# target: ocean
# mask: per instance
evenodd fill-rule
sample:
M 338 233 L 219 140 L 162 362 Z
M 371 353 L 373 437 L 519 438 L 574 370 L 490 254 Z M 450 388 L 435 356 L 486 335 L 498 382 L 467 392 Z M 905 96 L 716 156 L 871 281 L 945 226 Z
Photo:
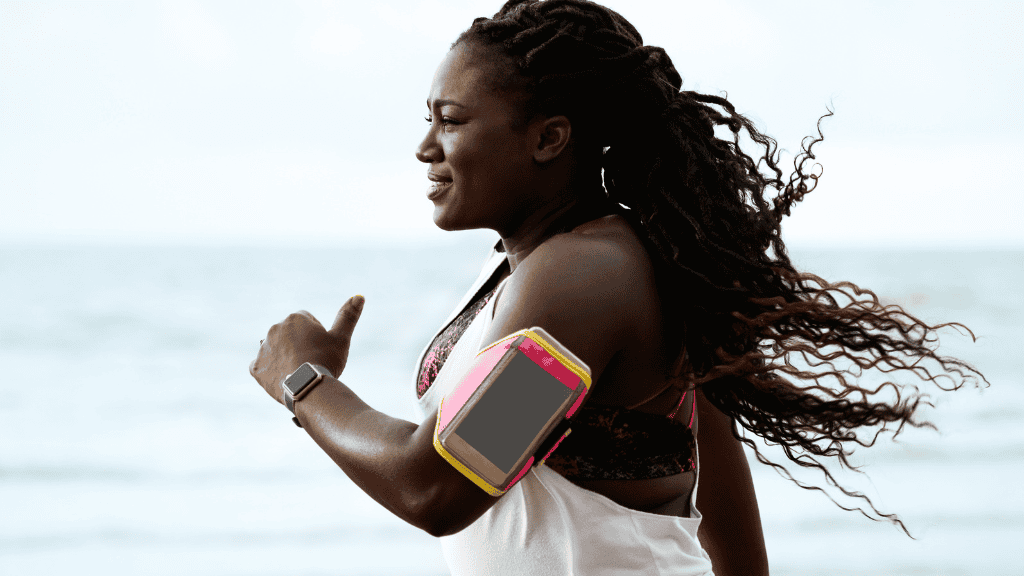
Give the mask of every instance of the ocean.
M 378 250 L 104 246 L 0 246 L 0 575 L 25 576 L 63 574 L 142 575 L 447 575 L 437 540 L 398 519 L 358 489 L 250 377 L 246 370 L 269 326 L 296 310 L 306 309 L 329 325 L 342 302 L 356 293 L 367 297 L 343 379 L 371 407 L 414 422 L 412 378 L 418 354 L 476 277 L 490 246 L 476 242 L 440 250 L 418 247 Z M 1024 502 L 1018 478 L 1024 470 L 1024 346 L 1024 251 L 793 251 L 797 266 L 831 280 L 851 280 L 931 322 L 960 321 L 975 331 L 977 342 L 952 330 L 942 331 L 942 350 L 971 362 L 986 375 L 992 387 L 939 394 L 925 414 L 940 430 L 911 430 L 857 453 L 867 475 L 843 475 L 844 482 L 870 495 L 881 511 L 899 513 L 916 540 L 891 525 L 840 509 L 819 492 L 802 490 L 753 459 L 752 468 L 773 575 L 1016 575 L 1024 573 L 1019 544 L 1024 538 Z

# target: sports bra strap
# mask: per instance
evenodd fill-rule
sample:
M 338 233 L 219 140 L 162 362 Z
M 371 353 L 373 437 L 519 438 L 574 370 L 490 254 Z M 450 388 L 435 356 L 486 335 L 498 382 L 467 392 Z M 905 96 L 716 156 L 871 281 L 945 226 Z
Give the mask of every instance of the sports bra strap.
M 691 415 L 688 423 L 688 427 L 692 429 L 692 425 L 695 414 L 696 404 L 696 390 L 693 390 L 692 400 Z M 685 392 L 684 395 L 685 397 Z
M 687 426 L 692 429 L 692 425 L 695 413 L 696 399 L 696 395 L 695 390 L 693 391 L 692 402 L 691 415 Z M 666 418 L 672 419 L 674 418 L 678 410 L 681 406 L 686 396 L 690 391 L 685 391 L 676 407 L 673 410 Z

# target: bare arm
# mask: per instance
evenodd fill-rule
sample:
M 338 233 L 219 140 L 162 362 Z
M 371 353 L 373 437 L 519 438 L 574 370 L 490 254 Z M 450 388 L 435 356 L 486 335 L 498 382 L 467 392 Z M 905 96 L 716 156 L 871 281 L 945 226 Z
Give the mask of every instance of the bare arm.
M 762 527 L 750 469 L 741 443 L 732 436 L 732 419 L 710 404 L 702 393 L 697 395 L 698 428 L 697 439 L 700 452 L 700 484 L 697 497 L 697 506 L 703 515 L 698 534 L 701 543 L 710 556 L 715 576 L 767 576 L 769 572 Z
M 487 494 L 442 458 L 432 446 L 437 414 L 428 414 L 420 425 L 391 417 L 367 406 L 354 392 L 338 380 L 329 377 L 295 404 L 296 414 L 309 435 L 359 487 L 396 516 L 436 537 L 459 532 L 486 512 L 498 499 Z M 530 326 L 542 326 L 586 363 L 596 384 L 612 357 L 625 346 L 624 316 L 631 314 L 629 295 L 636 291 L 629 281 L 637 276 L 621 264 L 620 254 L 612 250 L 550 242 L 535 251 L 541 256 L 522 262 L 516 278 L 507 285 L 495 316 L 482 341 L 488 343 Z M 296 313 L 271 329 L 250 372 L 279 403 L 284 398 L 279 381 L 304 360 L 331 367 L 331 336 L 309 313 Z M 357 317 L 347 303 L 331 331 L 343 335 L 346 361 L 348 340 Z M 621 315 L 592 312 L 614 310 Z
M 338 379 L 328 376 L 294 405 L 296 414 L 306 431 L 343 471 L 364 491 L 396 516 L 434 536 L 444 535 L 462 529 L 484 513 L 497 500 L 473 484 L 438 454 L 431 443 L 437 415 L 428 416 L 420 425 L 388 416 L 371 408 Z M 304 361 L 320 365 L 335 373 L 342 373 L 346 365 L 350 338 L 361 311 L 351 298 L 339 312 L 332 329 L 328 331 L 308 312 L 297 312 L 270 328 L 256 358 L 249 366 L 250 373 L 271 397 L 283 404 L 284 394 L 281 382 Z
M 305 430 L 356 485 L 395 515 L 416 527 L 426 530 L 417 516 L 426 487 L 421 471 L 407 463 L 410 440 L 417 429 L 416 424 L 391 417 L 369 407 L 349 388 L 338 380 L 331 378 L 312 390 L 306 398 L 296 404 L 296 413 Z

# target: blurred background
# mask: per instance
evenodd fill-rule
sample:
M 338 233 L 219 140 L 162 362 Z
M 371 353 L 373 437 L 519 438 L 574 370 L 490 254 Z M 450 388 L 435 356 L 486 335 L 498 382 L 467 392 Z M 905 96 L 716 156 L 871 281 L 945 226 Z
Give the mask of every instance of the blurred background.
M 475 278 L 498 234 L 488 229 L 446 234 L 433 225 L 424 166 L 412 156 L 426 129 L 424 104 L 434 70 L 453 40 L 475 17 L 493 14 L 502 3 L 409 0 L 392 2 L 0 2 L 0 363 L 0 574 L 447 574 L 437 540 L 403 523 L 362 493 L 249 377 L 246 369 L 268 327 L 299 308 L 329 322 L 348 296 L 367 296 L 344 379 L 372 407 L 412 421 L 416 357 Z M 797 266 L 832 280 L 852 280 L 929 321 L 965 322 L 979 338 L 943 331 L 943 349 L 976 364 L 993 386 L 937 396 L 930 417 L 941 432 L 911 431 L 861 453 L 868 476 L 843 476 L 886 511 L 899 513 L 917 540 L 794 486 L 763 465 L 752 465 L 773 574 L 1020 574 L 1024 565 L 1012 551 L 1024 534 L 1024 502 L 1015 482 L 1024 462 L 1021 330 L 1024 325 L 1024 201 L 1019 180 L 1024 8 L 1017 2 L 786 3 L 605 1 L 632 22 L 648 43 L 666 48 L 689 89 L 723 95 L 792 152 L 831 106 L 816 153 L 824 171 L 818 189 L 794 209 L 783 230 Z

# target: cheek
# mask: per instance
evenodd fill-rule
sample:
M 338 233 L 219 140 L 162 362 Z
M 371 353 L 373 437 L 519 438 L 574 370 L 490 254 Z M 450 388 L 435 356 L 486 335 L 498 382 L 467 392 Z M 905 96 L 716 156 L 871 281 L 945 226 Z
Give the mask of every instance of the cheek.
M 454 163 L 460 155 L 458 145 L 459 140 L 458 135 L 459 134 L 452 133 L 441 136 L 441 145 L 442 151 L 446 159 L 450 163 Z
M 470 197 L 481 195 L 487 196 L 502 195 L 511 189 L 519 189 L 521 174 L 527 167 L 521 164 L 524 160 L 520 142 L 510 138 L 503 130 L 492 131 L 456 132 L 448 135 L 442 144 L 444 154 L 460 189 L 460 195 L 464 194 Z
M 473 138 L 467 135 L 451 134 L 447 140 L 444 147 L 445 158 L 452 171 L 453 176 L 460 185 L 467 185 L 476 181 L 487 172 L 486 144 L 478 138 Z

